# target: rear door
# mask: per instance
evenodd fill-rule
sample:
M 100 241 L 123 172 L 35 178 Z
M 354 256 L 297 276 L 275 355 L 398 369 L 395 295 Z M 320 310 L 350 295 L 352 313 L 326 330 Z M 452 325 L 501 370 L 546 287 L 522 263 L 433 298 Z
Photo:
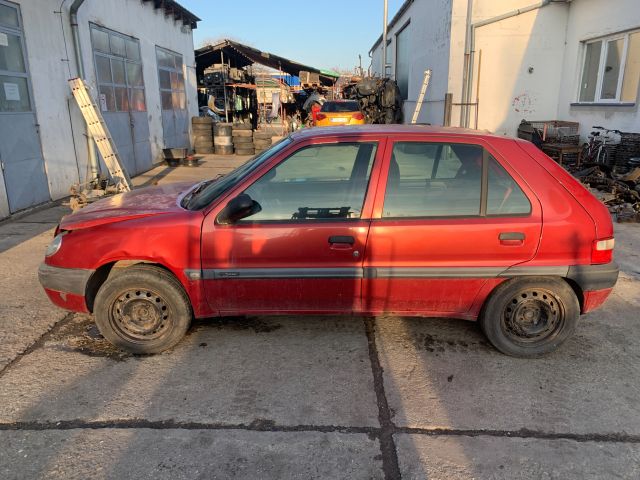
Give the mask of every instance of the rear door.
M 275 166 L 231 195 L 247 194 L 260 205 L 261 211 L 232 225 L 219 225 L 215 220 L 221 208 L 217 207 L 205 219 L 202 237 L 202 259 L 206 294 L 213 309 L 228 314 L 258 312 L 334 312 L 345 313 L 360 310 L 362 267 L 373 200 L 367 194 L 371 179 L 377 183 L 375 163 L 380 164 L 382 160 L 378 141 L 353 139 L 339 142 L 308 143 L 289 153 Z
M 377 194 L 364 264 L 365 274 L 363 289 L 364 310 L 371 312 L 454 314 L 464 315 L 471 307 L 482 287 L 500 283 L 498 275 L 508 267 L 531 259 L 535 255 L 541 231 L 541 209 L 538 200 L 526 184 L 497 152 L 481 139 L 462 141 L 458 138 L 430 137 L 428 141 L 418 141 L 414 138 L 396 139 L 389 145 Z

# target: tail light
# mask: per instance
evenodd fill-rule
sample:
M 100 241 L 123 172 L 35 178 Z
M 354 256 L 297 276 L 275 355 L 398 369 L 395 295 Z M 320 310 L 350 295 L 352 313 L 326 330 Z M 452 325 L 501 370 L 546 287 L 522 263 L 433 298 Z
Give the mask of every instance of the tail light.
M 327 118 L 327 116 L 325 114 L 321 113 L 317 113 L 316 118 L 316 120 L 323 120 Z
M 362 120 L 364 119 L 364 115 L 362 113 L 358 112 L 352 115 L 352 118 L 356 120 Z
M 615 238 L 608 238 L 610 239 L 597 240 L 593 242 L 591 257 L 592 264 L 605 264 L 611 262 L 613 258 L 613 251 L 615 243 Z

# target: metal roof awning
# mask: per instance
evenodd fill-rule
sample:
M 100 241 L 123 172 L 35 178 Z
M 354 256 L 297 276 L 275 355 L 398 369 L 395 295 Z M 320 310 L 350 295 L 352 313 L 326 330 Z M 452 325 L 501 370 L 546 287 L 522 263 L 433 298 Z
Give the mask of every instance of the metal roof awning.
M 232 67 L 241 68 L 257 63 L 274 69 L 282 71 L 292 76 L 298 76 L 300 71 L 307 71 L 319 74 L 320 81 L 324 86 L 329 86 L 333 85 L 337 78 L 333 72 L 325 71 L 290 60 L 268 52 L 264 52 L 249 46 L 227 39 L 215 45 L 209 45 L 195 50 L 196 70 L 199 76 L 203 74 L 205 68 L 215 64 L 223 63 L 222 58 L 224 57 L 225 63 L 230 62 Z
M 180 21 L 185 25 L 189 25 L 191 29 L 196 29 L 198 21 L 202 20 L 174 0 L 141 0 L 145 3 L 153 3 L 154 9 L 163 9 L 166 17 L 173 17 L 175 20 Z

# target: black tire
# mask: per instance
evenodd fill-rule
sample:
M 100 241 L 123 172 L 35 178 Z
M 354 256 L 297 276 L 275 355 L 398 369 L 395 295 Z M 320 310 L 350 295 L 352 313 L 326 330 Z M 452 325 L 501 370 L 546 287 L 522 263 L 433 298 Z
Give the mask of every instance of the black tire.
M 232 136 L 235 137 L 241 137 L 252 138 L 253 134 L 251 130 L 242 129 L 238 130 L 239 129 L 234 128 L 232 132 Z
M 253 142 L 253 138 L 251 137 L 241 137 L 234 136 L 232 139 L 233 144 L 244 144 L 242 145 L 248 144 L 252 144 Z
M 252 148 L 236 148 L 235 150 L 235 154 L 238 155 L 253 155 L 255 154 L 255 150 Z
M 232 155 L 234 154 L 234 150 L 233 145 L 220 146 L 216 145 L 214 148 L 216 156 L 217 155 Z
M 233 130 L 247 130 L 251 131 L 252 129 L 252 125 L 249 123 L 242 123 L 238 124 L 233 124 Z
M 534 358 L 542 356 L 553 351 L 571 336 L 575 330 L 580 313 L 580 305 L 572 288 L 563 279 L 543 277 L 513 278 L 501 284 L 494 290 L 485 304 L 479 320 L 481 328 L 492 345 L 500 351 L 508 355 L 524 358 Z
M 214 147 L 212 146 L 200 147 L 196 146 L 195 148 L 195 152 L 198 154 L 213 154 L 214 152 Z
M 147 265 L 136 265 L 111 274 L 101 287 L 96 296 L 94 309 L 96 325 L 104 337 L 117 347 L 136 354 L 151 354 L 161 352 L 174 346 L 183 338 L 189 327 L 192 319 L 192 309 L 188 298 L 178 280 L 163 268 Z
M 254 139 L 268 140 L 271 141 L 273 136 L 272 133 L 261 131 L 254 131 L 253 134 Z
M 206 124 L 210 125 L 213 123 L 213 119 L 210 117 L 192 117 L 192 123 L 193 125 L 200 124 Z

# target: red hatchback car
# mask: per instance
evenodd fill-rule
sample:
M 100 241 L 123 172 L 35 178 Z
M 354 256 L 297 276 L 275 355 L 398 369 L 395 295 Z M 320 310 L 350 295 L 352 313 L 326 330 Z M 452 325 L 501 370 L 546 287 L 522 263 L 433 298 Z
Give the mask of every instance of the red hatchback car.
M 39 271 L 40 280 L 53 304 L 72 311 L 93 312 L 101 333 L 116 346 L 137 353 L 156 353 L 175 345 L 185 334 L 193 317 L 256 314 L 393 314 L 478 320 L 489 341 L 500 351 L 514 356 L 533 357 L 552 351 L 573 333 L 580 314 L 593 310 L 605 301 L 617 280 L 618 269 L 612 258 L 614 244 L 612 223 L 607 209 L 569 174 L 529 142 L 474 131 L 418 126 L 365 126 L 305 130 L 293 134 L 225 176 L 193 185 L 176 184 L 146 188 L 104 199 L 63 218 Z

